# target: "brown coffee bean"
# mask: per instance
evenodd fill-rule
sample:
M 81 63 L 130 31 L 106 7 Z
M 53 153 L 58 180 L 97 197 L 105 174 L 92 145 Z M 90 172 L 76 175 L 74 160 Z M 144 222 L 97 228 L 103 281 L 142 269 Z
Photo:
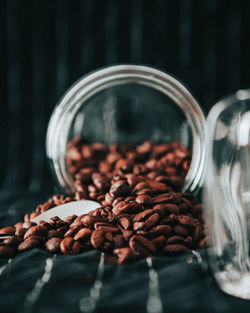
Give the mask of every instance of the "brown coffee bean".
M 96 229 L 100 229 L 105 232 L 119 232 L 119 228 L 116 226 L 108 223 L 102 222 L 98 222 L 94 224 L 94 228 Z
M 146 194 L 141 194 L 143 195 L 138 195 L 135 200 L 138 203 L 149 206 L 153 205 L 153 201 L 152 197 Z
M 92 175 L 92 179 L 94 184 L 98 190 L 104 191 L 108 190 L 108 189 L 110 186 L 109 180 L 107 178 L 104 174 L 98 173 L 93 173 Z
M 130 188 L 128 183 L 123 180 L 117 180 L 119 181 L 115 181 L 111 186 L 110 191 L 111 196 L 118 197 L 122 196 L 126 196 L 130 191 Z
M 81 221 L 86 228 L 94 229 L 94 224 L 97 222 L 103 222 L 103 218 L 101 217 L 97 217 L 89 215 L 84 216 L 81 220 Z
M 131 237 L 129 241 L 129 246 L 136 256 L 145 257 L 154 255 L 156 252 L 156 248 L 153 243 L 144 237 L 139 235 L 135 235 Z
M 55 237 L 59 238 L 63 238 L 64 236 L 63 232 L 55 230 L 49 230 L 48 233 L 47 238 L 48 236 L 48 239 Z
M 23 222 L 19 222 L 14 225 L 14 227 L 17 229 L 15 230 L 22 228 L 23 228 Z
M 202 239 L 198 244 L 198 248 L 201 248 L 202 249 L 207 247 L 208 245 L 208 237 L 206 237 Z
M 165 194 L 161 194 L 154 197 L 153 200 L 155 204 L 166 203 L 175 203 L 176 200 L 175 199 L 174 195 L 170 193 L 163 193 Z
M 112 208 L 114 209 L 112 210 L 115 215 L 126 214 L 131 214 L 141 212 L 143 208 L 141 204 L 135 202 L 129 203 L 124 202 L 118 204 Z
M 47 235 L 47 228 L 43 226 L 34 226 L 30 228 L 29 228 L 25 234 L 24 236 L 24 240 L 25 240 L 30 237 L 33 236 L 38 236 L 43 237 Z
M 50 252 L 55 253 L 60 252 L 60 244 L 62 240 L 62 238 L 56 237 L 52 237 L 54 238 L 50 238 L 45 244 L 45 249 Z
M 65 239 L 67 237 L 71 237 L 73 238 L 79 230 L 83 228 L 83 226 L 81 223 L 80 225 L 72 227 L 70 227 L 70 228 L 64 235 Z
M 168 245 L 163 248 L 163 251 L 167 253 L 172 255 L 176 255 L 181 254 L 188 251 L 189 249 L 185 246 L 181 244 L 170 244 L 172 245 Z
M 143 220 L 145 221 L 136 222 L 134 223 L 133 228 L 135 231 L 141 229 L 146 230 L 150 230 L 152 227 L 156 225 L 160 218 L 160 217 L 158 213 L 155 213 L 150 216 Z
M 122 229 L 126 230 L 130 230 L 132 228 L 132 224 L 130 219 L 127 217 L 122 217 L 118 218 L 118 224 Z
M 31 237 L 29 238 L 24 241 L 18 246 L 18 250 L 21 251 L 25 251 L 36 247 L 40 247 L 42 244 L 41 240 L 36 237 L 34 238 L 35 237 Z
M 13 248 L 8 246 L 0 246 L 0 259 L 1 257 L 4 258 L 10 258 L 14 257 L 17 253 L 16 249 Z
M 163 183 L 152 180 L 146 180 L 146 181 L 150 187 L 158 190 L 161 192 L 168 192 L 169 188 L 168 186 L 167 186 Z
M 179 223 L 190 228 L 194 228 L 195 226 L 194 220 L 189 216 L 185 215 L 182 215 L 178 217 Z
M 125 230 L 121 229 L 122 233 L 123 236 L 126 241 L 128 241 L 134 234 L 134 232 L 129 230 Z
M 23 241 L 21 238 L 17 237 L 10 237 L 12 238 L 8 238 L 3 241 L 3 244 L 7 246 L 14 247 L 12 248 L 17 248 L 19 244 Z
M 27 230 L 27 228 L 17 228 L 15 234 L 15 236 L 22 237 L 24 236 Z
M 179 225 L 174 225 L 173 227 L 174 233 L 183 237 L 186 237 L 190 235 L 190 234 L 186 227 L 183 226 L 178 224 Z
M 92 233 L 93 232 L 89 229 L 87 228 L 83 228 L 81 229 L 75 234 L 74 239 L 74 240 L 85 241 L 89 239 Z
M 70 237 L 69 237 L 62 239 L 62 241 L 60 243 L 60 249 L 63 254 L 78 254 L 80 251 L 80 243 L 72 238 Z
M 152 238 L 152 242 L 157 249 L 160 249 L 165 246 L 166 242 L 166 240 L 164 236 L 159 236 L 157 237 L 153 239 Z
M 14 235 L 16 230 L 16 228 L 11 226 L 7 226 L 9 227 L 5 227 L 1 229 L 0 230 L 0 235 Z
M 125 242 L 124 238 L 122 234 L 115 234 L 113 237 L 113 248 L 120 248 L 125 246 L 126 244 L 126 240 Z
M 170 237 L 166 240 L 166 244 L 184 244 L 185 246 L 185 239 L 183 237 L 176 235 Z
M 172 230 L 171 226 L 167 225 L 157 225 L 159 226 L 155 226 L 153 230 L 156 234 L 166 236 L 164 237 L 169 237 L 172 232 Z
M 91 236 L 91 243 L 95 249 L 96 248 L 98 250 L 108 250 L 112 248 L 113 244 L 113 237 L 111 232 L 105 232 L 100 229 L 95 229 L 97 230 L 94 230 Z
M 136 256 L 132 250 L 128 247 L 126 247 L 122 248 L 114 249 L 113 252 L 118 258 L 118 264 L 123 264 L 131 261 L 135 259 L 136 257 Z

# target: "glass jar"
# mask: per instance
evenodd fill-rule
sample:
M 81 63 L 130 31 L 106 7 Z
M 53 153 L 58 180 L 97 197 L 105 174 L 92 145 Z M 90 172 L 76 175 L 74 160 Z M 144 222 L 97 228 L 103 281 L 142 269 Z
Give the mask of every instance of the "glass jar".
M 240 90 L 216 103 L 209 113 L 207 121 L 207 140 L 208 154 L 206 166 L 205 186 L 203 192 L 203 200 L 205 207 L 205 214 L 210 245 L 209 254 L 211 267 L 216 280 L 223 291 L 231 295 L 250 300 L 250 184 L 250 89 L 245 90 Z
M 152 67 L 133 65 L 117 65 L 107 67 L 93 72 L 81 78 L 65 93 L 55 108 L 49 123 L 47 132 L 46 149 L 52 171 L 60 187 L 67 193 L 73 193 L 75 189 L 65 158 L 69 141 L 80 136 L 91 143 L 100 142 L 108 145 L 116 143 L 140 144 L 145 140 L 151 140 L 158 143 L 163 142 L 179 141 L 185 147 L 191 150 L 192 156 L 190 167 L 185 177 L 183 191 L 197 192 L 202 183 L 205 154 L 205 118 L 199 105 L 190 92 L 184 87 L 182 83 L 169 74 Z

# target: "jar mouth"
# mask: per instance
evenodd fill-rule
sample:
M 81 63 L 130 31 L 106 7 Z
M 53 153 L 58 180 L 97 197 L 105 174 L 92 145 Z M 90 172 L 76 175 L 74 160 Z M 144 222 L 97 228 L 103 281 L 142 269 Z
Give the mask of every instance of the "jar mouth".
M 184 181 L 183 191 L 195 192 L 201 187 L 203 180 L 203 172 L 205 161 L 205 118 L 201 109 L 198 103 L 186 87 L 172 76 L 156 68 L 142 65 L 113 65 L 97 70 L 79 79 L 64 95 L 58 103 L 53 113 L 48 126 L 46 142 L 46 151 L 51 164 L 52 169 L 60 186 L 68 192 L 72 192 L 73 180 L 67 172 L 67 167 L 65 159 L 70 126 L 74 117 L 75 113 L 82 104 L 99 92 L 111 87 L 129 84 L 137 84 L 152 88 L 163 94 L 175 102 L 184 114 L 187 120 L 191 130 L 193 142 L 192 157 L 191 164 Z

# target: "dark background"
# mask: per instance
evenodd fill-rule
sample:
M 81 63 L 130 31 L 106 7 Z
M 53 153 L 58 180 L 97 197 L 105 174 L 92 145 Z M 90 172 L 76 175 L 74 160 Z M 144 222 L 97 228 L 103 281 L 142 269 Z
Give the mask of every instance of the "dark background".
M 116 63 L 143 63 L 156 66 L 173 74 L 187 84 L 206 111 L 220 98 L 240 88 L 250 88 L 250 1 L 206 0 L 106 0 L 0 0 L 0 227 L 13 224 L 22 219 L 25 212 L 33 211 L 36 205 L 47 200 L 54 187 L 45 156 L 45 136 L 49 118 L 56 103 L 69 86 L 81 76 L 99 67 Z M 7 260 L 0 259 L 0 311 L 4 313 L 17 311 L 30 312 L 79 312 L 79 299 L 90 294 L 91 283 L 85 277 L 95 275 L 100 256 L 96 251 L 75 256 L 57 256 L 50 281 L 44 287 L 33 308 L 28 306 L 27 300 L 43 276 L 46 262 L 51 255 L 44 251 L 34 249 L 13 259 L 10 265 Z M 207 313 L 249 312 L 250 303 L 224 294 L 216 287 L 206 262 L 206 250 L 201 253 L 205 260 L 201 263 L 190 253 L 176 259 L 154 257 L 153 264 L 158 273 L 161 296 L 164 311 L 174 313 L 202 312 Z M 120 267 L 105 266 L 101 295 L 96 312 L 145 312 L 148 295 L 148 270 L 143 260 L 134 264 Z
M 45 157 L 45 134 L 49 118 L 56 103 L 69 86 L 80 77 L 92 70 L 109 64 L 129 62 L 140 63 L 157 66 L 173 74 L 182 80 L 192 91 L 206 111 L 221 97 L 240 88 L 248 88 L 250 83 L 250 1 L 184 0 L 180 1 L 168 0 L 82 0 L 7 0 L 0 0 L 0 58 L 1 62 L 0 91 L 0 144 L 1 148 L 0 159 L 0 188 L 8 189 L 51 190 L 52 184 Z

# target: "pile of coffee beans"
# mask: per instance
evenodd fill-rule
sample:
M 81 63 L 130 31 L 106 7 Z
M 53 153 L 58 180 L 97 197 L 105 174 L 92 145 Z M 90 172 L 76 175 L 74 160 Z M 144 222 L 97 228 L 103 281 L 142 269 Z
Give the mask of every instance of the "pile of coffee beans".
M 0 229 L 0 257 L 11 257 L 22 251 L 37 247 L 41 248 L 53 253 L 72 254 L 80 253 L 95 249 L 105 253 L 106 261 L 110 263 L 120 264 L 142 258 L 159 254 L 177 255 L 191 249 L 204 248 L 207 242 L 207 238 L 204 234 L 204 226 L 202 218 L 202 206 L 196 202 L 192 194 L 179 192 L 190 164 L 190 153 L 177 142 L 166 144 L 154 144 L 148 141 L 139 146 L 125 145 L 114 145 L 107 147 L 98 143 L 87 145 L 82 139 L 78 138 L 70 143 L 66 159 L 76 190 L 73 196 L 55 195 L 45 203 L 38 206 L 34 212 L 25 215 L 24 221 L 11 226 Z M 33 218 L 51 208 L 64 203 L 82 199 L 91 199 L 99 202 L 101 207 L 81 216 L 70 216 L 63 220 L 58 217 L 51 218 L 49 223 L 41 221 L 38 225 L 32 222 Z

